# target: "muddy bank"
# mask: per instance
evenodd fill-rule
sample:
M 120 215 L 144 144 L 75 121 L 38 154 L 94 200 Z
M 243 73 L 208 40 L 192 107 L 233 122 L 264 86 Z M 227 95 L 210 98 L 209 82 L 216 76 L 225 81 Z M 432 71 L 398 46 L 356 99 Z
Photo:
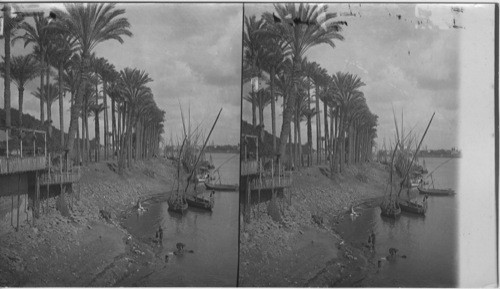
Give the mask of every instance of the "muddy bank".
M 72 199 L 71 216 L 63 217 L 55 208 L 55 199 L 49 200 L 49 211 L 36 220 L 36 225 L 23 223 L 18 233 L 10 228 L 3 229 L 0 234 L 0 286 L 110 286 L 140 270 L 145 263 L 160 262 L 151 247 L 135 240 L 119 225 L 117 218 L 123 211 L 135 205 L 138 199 L 143 199 L 172 190 L 175 168 L 166 160 L 153 160 L 138 163 L 135 168 L 120 176 L 107 163 L 93 164 L 84 168 L 79 186 L 80 198 Z M 99 213 L 100 209 L 105 209 L 111 213 L 111 221 L 103 220 Z M 78 184 L 74 190 L 78 193 Z
M 376 266 L 361 246 L 346 243 L 339 234 L 335 232 L 334 227 L 351 207 L 364 202 L 368 205 L 375 205 L 384 194 L 389 173 L 385 166 L 375 163 L 370 163 L 348 168 L 344 172 L 331 179 L 325 176 L 325 168 L 318 167 L 306 168 L 294 174 L 293 187 L 289 190 L 292 200 L 291 205 L 281 205 L 282 222 L 275 222 L 267 213 L 269 204 L 262 204 L 258 214 L 254 216 L 250 224 L 241 225 L 239 286 L 357 286 L 369 272 L 376 270 Z

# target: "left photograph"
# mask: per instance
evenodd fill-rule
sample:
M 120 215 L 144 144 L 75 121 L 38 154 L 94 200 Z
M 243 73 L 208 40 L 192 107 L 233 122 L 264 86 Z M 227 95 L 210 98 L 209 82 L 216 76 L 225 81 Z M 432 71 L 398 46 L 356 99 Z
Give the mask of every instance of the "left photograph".
M 1 3 L 0 28 L 1 81 L 0 106 L 0 286 L 46 287 L 51 286 L 77 287 L 97 286 L 153 287 L 186 286 L 235 287 L 238 279 L 238 201 L 241 102 L 242 4 L 119 3 Z

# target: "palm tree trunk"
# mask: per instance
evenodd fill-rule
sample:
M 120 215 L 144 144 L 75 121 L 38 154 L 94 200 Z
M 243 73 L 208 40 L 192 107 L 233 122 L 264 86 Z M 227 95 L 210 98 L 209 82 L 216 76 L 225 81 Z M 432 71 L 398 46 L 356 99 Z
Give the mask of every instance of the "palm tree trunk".
M 117 149 L 116 146 L 116 128 L 115 109 L 115 102 L 114 98 L 111 98 L 111 108 L 112 126 L 112 148 L 113 160 L 115 157 L 115 153 Z
M 122 130 L 122 120 L 121 122 L 122 117 L 122 113 L 121 109 L 118 104 L 119 103 L 115 103 L 117 104 L 117 109 L 116 107 L 117 113 L 117 133 L 116 138 L 117 146 L 116 144 L 117 156 L 118 160 L 120 160 L 120 155 L 122 148 L 121 138 Z
M 81 154 L 81 159 L 78 160 L 79 162 L 84 163 L 85 161 L 86 155 L 85 146 L 86 148 L 85 138 L 84 121 L 83 117 L 82 116 L 81 125 L 81 139 L 79 145 L 81 145 L 80 156 Z M 78 123 L 77 124 L 78 126 Z
M 40 120 L 42 124 L 44 123 L 45 119 L 44 110 L 44 106 L 43 97 L 40 97 L 39 101 L 40 103 Z M 43 95 L 44 87 L 44 71 L 45 70 L 41 69 L 40 74 L 40 88 L 41 96 Z M 44 62 L 43 55 L 42 53 L 41 60 L 41 65 L 42 67 L 44 66 Z
M 124 164 L 125 157 L 124 148 L 125 144 L 123 135 L 122 131 L 123 131 L 122 125 L 123 121 L 123 115 L 125 111 L 126 106 L 125 102 L 122 109 L 118 109 L 118 161 L 119 173 L 122 174 L 124 168 L 125 162 Z
M 252 90 L 252 124 L 254 129 L 256 126 L 257 121 L 256 118 L 256 111 L 255 96 L 254 96 L 255 94 L 253 90 L 253 87 Z
M 308 158 L 307 162 L 308 161 L 307 165 L 310 166 L 311 166 L 312 153 L 312 116 L 310 112 L 309 112 L 307 116 L 307 136 L 308 152 L 307 150 Z M 308 92 L 308 109 L 310 110 L 311 103 L 310 86 L 311 85 L 308 85 L 307 94 Z
M 325 152 L 325 160 L 328 153 L 328 147 L 329 149 L 328 142 L 329 138 L 328 137 L 328 115 L 327 110 L 328 112 L 327 102 L 325 101 L 323 101 L 324 109 L 324 132 L 325 142 L 324 146 Z
M 66 148 L 68 151 L 68 155 L 73 156 L 74 144 L 75 137 L 78 124 L 78 118 L 82 110 L 82 105 L 84 96 L 84 92 L 81 86 L 81 81 L 77 86 L 77 90 L 75 94 L 74 104 L 71 106 L 70 119 L 70 125 L 68 131 L 68 140 L 66 144 Z M 86 67 L 88 63 L 88 53 L 84 52 L 82 56 L 81 64 L 79 70 L 79 75 L 83 75 L 85 71 Z M 82 117 L 82 121 L 88 117 L 85 113 Z
M 90 162 L 92 157 L 91 154 L 90 138 L 89 133 L 89 126 L 88 117 L 85 117 L 85 125 L 86 141 L 86 159 L 87 163 Z M 85 110 L 85 114 L 88 115 L 87 108 Z
M 77 141 L 76 148 L 76 154 L 77 164 L 80 165 L 81 163 L 81 155 L 80 157 L 81 152 L 81 148 L 80 133 L 79 125 L 77 122 L 76 128 L 76 134 L 77 132 L 76 141 Z M 79 120 L 76 121 L 78 122 Z
M 271 103 L 271 111 L 272 125 L 273 145 L 273 153 L 276 153 L 276 112 L 275 103 L 274 88 L 274 84 L 275 68 L 273 67 L 271 68 L 270 79 L 270 83 Z
M 60 143 L 61 147 L 64 147 L 64 120 L 63 113 L 64 115 L 63 100 L 62 76 L 63 70 L 63 64 L 61 61 L 59 64 L 59 72 L 58 70 L 59 76 L 59 108 L 60 128 L 60 134 L 61 132 L 60 139 Z
M 140 158 L 140 135 L 141 133 L 140 128 L 141 124 L 140 123 L 140 119 L 137 120 L 135 127 L 135 159 L 137 162 Z
M 96 104 L 95 102 L 96 107 L 95 114 L 95 149 L 94 147 L 95 155 L 95 162 L 99 162 L 100 146 L 100 138 L 99 117 L 99 108 L 98 110 L 99 103 L 99 99 L 98 80 L 97 78 L 95 85 L 95 98 Z
M 4 64 L 5 73 L 4 80 L 4 107 L 6 115 L 6 119 L 5 124 L 8 129 L 11 125 L 11 93 L 10 89 L 11 77 L 10 72 L 11 42 L 11 33 L 10 18 L 11 8 L 9 4 L 4 5 L 3 22 L 3 34 L 5 38 L 4 43 L 4 48 L 5 53 Z
M 330 126 L 329 141 L 328 146 L 329 144 L 329 155 L 330 159 L 332 159 L 333 151 L 333 136 L 334 117 L 335 119 L 334 114 L 333 106 L 331 106 L 330 108 L 329 106 L 330 114 Z
M 259 112 L 259 124 L 262 128 L 261 129 L 261 133 L 262 131 L 263 133 L 264 117 L 264 108 L 260 98 L 259 99 L 259 108 L 258 106 Z M 263 135 L 262 133 L 260 134 Z
M 300 124 L 300 119 L 299 117 L 297 121 L 297 125 L 298 143 L 298 153 L 299 161 L 298 159 L 299 164 L 301 167 L 303 166 L 302 149 L 301 133 Z
M 98 109 L 96 109 L 95 114 L 95 144 L 95 162 L 99 162 L 100 148 L 100 133 L 99 118 L 99 114 Z
M 51 115 L 51 110 L 52 102 L 50 101 L 48 102 L 47 103 L 47 115 L 49 138 L 53 137 L 52 136 L 52 124 L 51 126 L 52 120 Z
M 18 121 L 19 127 L 22 127 L 23 123 L 22 124 L 23 108 L 23 103 L 24 87 L 22 86 L 21 85 L 18 89 L 18 95 L 19 93 L 18 99 L 19 113 L 19 117 Z
M 293 148 L 292 135 L 291 130 L 290 128 L 288 137 L 289 141 L 289 155 L 290 165 L 293 166 L 294 166 L 293 161 Z
M 108 140 L 108 130 L 109 132 L 108 123 L 108 116 L 107 97 L 107 85 L 106 81 L 103 80 L 103 92 L 104 112 L 104 157 L 106 161 L 108 158 L 108 145 L 109 147 Z
M 50 98 L 50 67 L 51 66 L 47 65 L 46 74 L 46 99 L 45 97 L 47 104 L 47 114 L 48 128 L 48 132 L 49 138 L 52 138 L 52 125 L 51 112 L 48 111 L 51 110 L 52 101 Z
M 297 122 L 298 121 L 294 120 L 294 128 L 293 133 L 294 131 L 293 140 L 293 159 L 295 167 L 297 167 L 299 166 L 298 161 L 298 149 L 297 142 L 298 144 L 297 137 L 298 137 L 297 132 Z
M 285 156 L 285 150 L 287 142 L 287 138 L 290 133 L 291 135 L 291 122 L 293 114 L 293 111 L 294 97 L 292 97 L 292 93 L 284 98 L 284 100 L 283 119 L 282 126 L 280 134 L 280 145 L 279 154 L 283 156 L 284 154 Z M 291 137 L 290 140 L 291 142 Z
M 320 86 L 316 84 L 315 83 L 315 88 L 316 96 L 315 94 L 316 114 L 316 135 L 317 141 L 316 145 L 317 153 L 317 164 L 320 164 L 321 160 L 321 126 L 320 109 L 319 104 Z

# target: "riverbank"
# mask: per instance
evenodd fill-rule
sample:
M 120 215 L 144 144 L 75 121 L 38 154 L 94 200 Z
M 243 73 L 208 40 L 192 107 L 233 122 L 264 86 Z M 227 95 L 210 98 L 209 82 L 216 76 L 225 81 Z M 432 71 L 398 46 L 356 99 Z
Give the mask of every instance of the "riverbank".
M 334 227 L 352 206 L 371 200 L 372 206 L 384 194 L 389 173 L 386 167 L 378 163 L 369 163 L 361 165 L 348 167 L 342 174 L 337 174 L 332 180 L 326 176 L 326 168 L 318 167 L 304 168 L 294 174 L 293 186 L 286 192 L 291 195 L 291 205 L 282 211 L 282 222 L 275 222 L 267 213 L 263 214 L 241 227 L 240 246 L 239 286 L 354 286 L 360 282 L 369 271 L 376 270 L 376 265 L 369 260 L 368 255 L 359 244 L 348 244 L 334 231 Z
M 80 198 L 69 202 L 73 206 L 70 217 L 64 217 L 56 209 L 56 199 L 49 199 L 49 211 L 36 220 L 36 226 L 24 223 L 18 233 L 11 229 L 0 232 L 0 286 L 28 286 L 32 287 L 49 286 L 109 286 L 115 284 L 141 268 L 141 264 L 155 260 L 154 253 L 149 246 L 135 240 L 120 226 L 118 218 L 122 212 L 134 206 L 139 199 L 145 199 L 172 189 L 176 168 L 167 160 L 155 159 L 137 163 L 133 169 L 120 176 L 114 171 L 115 166 L 104 163 L 92 164 L 83 168 L 80 184 L 75 186 L 75 195 L 80 189 Z M 105 221 L 98 212 L 103 209 L 111 213 L 111 221 Z

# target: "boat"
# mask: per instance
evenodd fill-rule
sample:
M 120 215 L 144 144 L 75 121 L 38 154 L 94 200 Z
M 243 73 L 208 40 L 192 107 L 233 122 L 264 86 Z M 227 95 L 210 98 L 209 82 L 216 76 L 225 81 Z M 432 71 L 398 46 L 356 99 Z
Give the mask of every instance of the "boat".
M 394 219 L 400 216 L 401 214 L 401 208 L 397 202 L 392 202 L 385 204 L 386 203 L 382 203 L 380 206 L 381 210 L 381 215 L 385 217 L 391 218 L 395 218 Z
M 188 204 L 185 197 L 184 196 L 179 194 L 175 194 L 170 197 L 167 201 L 168 206 L 168 210 L 174 212 L 181 214 L 183 214 L 188 208 Z
M 394 158 L 399 144 L 402 152 L 404 149 L 404 137 L 399 142 L 399 133 L 397 136 L 397 141 L 392 155 L 391 164 L 391 169 L 389 183 L 390 191 L 389 198 L 384 200 L 380 205 L 381 211 L 381 215 L 387 217 L 391 218 L 395 218 L 399 216 L 403 208 L 412 211 L 419 211 L 418 206 L 414 206 L 409 202 L 403 202 L 399 201 L 401 193 L 405 184 L 411 185 L 411 181 L 409 179 L 410 171 L 413 166 L 416 157 L 423 141 L 431 124 L 435 114 L 434 112 L 417 147 L 415 151 L 412 156 L 408 166 L 406 166 L 403 176 L 403 180 L 401 181 L 399 186 L 399 190 L 397 194 L 397 198 L 392 198 L 392 190 L 393 170 Z M 397 125 L 395 119 L 396 128 L 396 132 L 398 132 Z
M 417 187 L 418 190 L 420 194 L 436 195 L 440 196 L 455 195 L 455 191 L 452 189 L 441 189 L 429 188 Z
M 425 214 L 427 210 L 427 202 L 426 204 L 425 200 L 423 204 L 421 204 L 407 200 L 401 200 L 398 202 L 400 209 L 401 207 L 401 211 L 411 213 L 422 215 L 426 215 Z
M 186 199 L 187 203 L 189 207 L 194 207 L 207 210 L 212 210 L 214 206 L 214 199 L 213 192 L 211 192 L 209 197 L 208 198 L 208 199 L 201 194 L 193 196 L 187 196 Z
M 214 184 L 207 182 L 205 182 L 205 186 L 207 190 L 220 191 L 238 191 L 238 185 L 236 184 L 232 185 L 228 184 Z

